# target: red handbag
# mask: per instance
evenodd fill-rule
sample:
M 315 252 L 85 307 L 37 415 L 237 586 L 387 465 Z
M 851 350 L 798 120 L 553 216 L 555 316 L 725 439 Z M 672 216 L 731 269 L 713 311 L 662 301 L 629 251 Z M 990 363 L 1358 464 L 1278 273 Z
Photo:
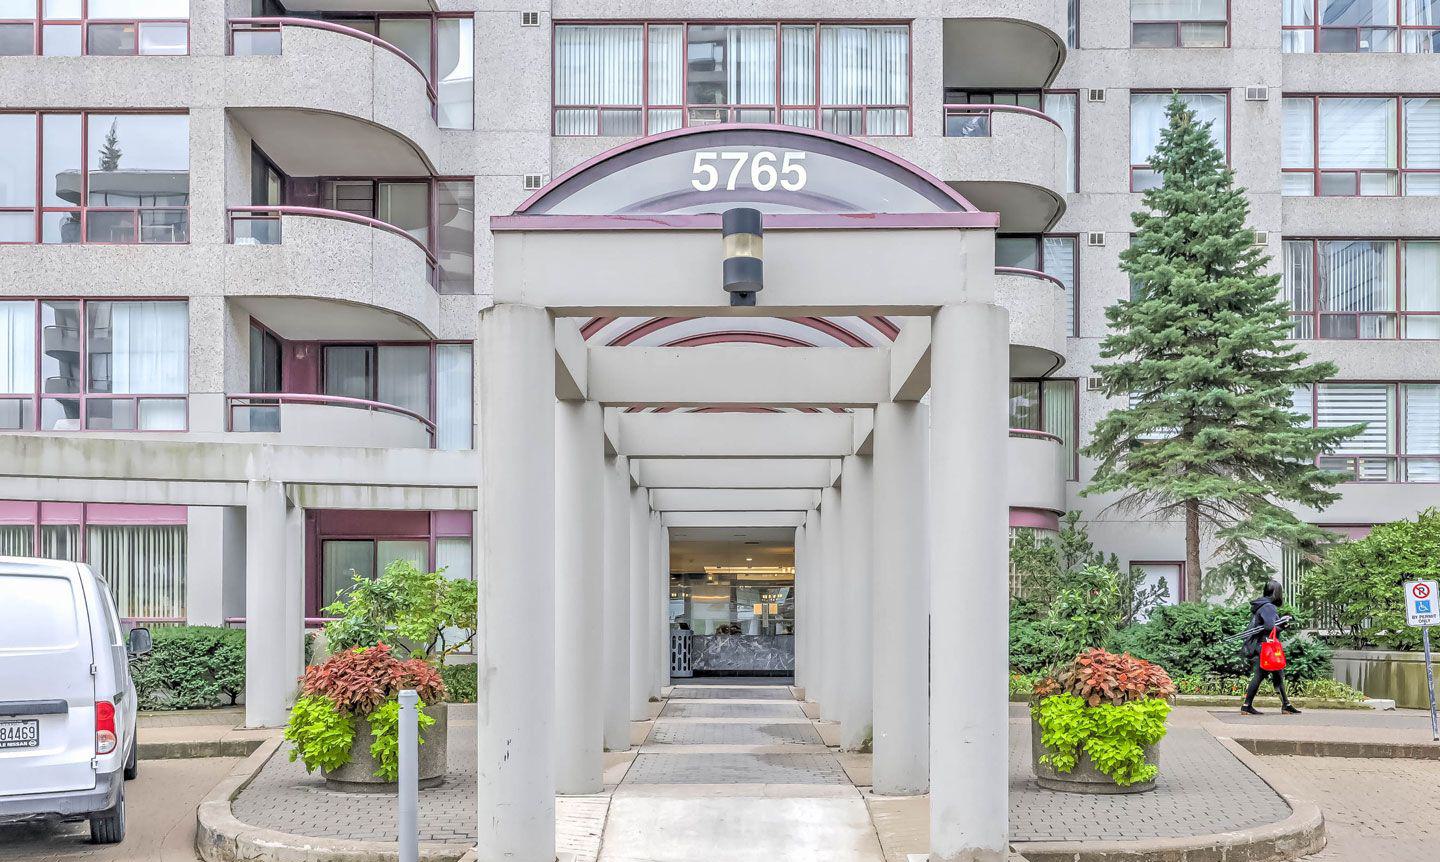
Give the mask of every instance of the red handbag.
M 1280 671 L 1286 667 L 1287 661 L 1283 646 L 1277 635 L 1277 630 L 1273 628 L 1262 644 L 1259 661 L 1261 669 L 1265 671 Z

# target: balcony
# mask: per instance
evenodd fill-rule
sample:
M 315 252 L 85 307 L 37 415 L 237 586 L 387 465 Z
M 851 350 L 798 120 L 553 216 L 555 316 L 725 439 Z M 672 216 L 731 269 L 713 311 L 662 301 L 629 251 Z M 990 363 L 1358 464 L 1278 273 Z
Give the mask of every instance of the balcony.
M 1046 87 L 1054 80 L 1066 58 L 1067 0 L 968 0 L 964 5 L 960 17 L 945 17 L 943 29 L 944 82 L 946 87 L 1012 89 L 1036 89 Z
M 334 23 L 293 18 L 231 18 L 229 24 L 224 103 L 278 167 L 291 176 L 405 176 L 435 174 L 440 135 L 435 119 L 437 94 L 423 70 L 399 48 L 370 34 Z
M 1068 186 L 1068 143 L 1059 122 L 1039 111 L 1012 105 L 965 105 L 945 106 L 945 140 L 939 176 L 980 209 L 1000 213 L 1002 232 L 1042 232 L 1052 228 L 1065 211 L 1065 191 Z
M 245 393 L 226 396 L 226 430 L 254 436 L 265 441 L 296 445 L 375 448 L 434 448 L 435 424 L 422 415 L 394 405 L 360 399 L 311 394 L 267 393 Z
M 1054 277 L 1037 271 L 998 266 L 995 281 L 995 303 L 1008 309 L 1010 330 L 1010 377 L 1015 378 L 1035 378 L 1047 376 L 1064 365 L 1068 316 L 1072 311 L 1063 283 Z
M 371 340 L 433 338 L 439 327 L 438 275 L 436 261 L 422 242 L 394 225 L 354 214 L 315 207 L 231 207 L 230 240 L 224 255 L 227 296 L 236 297 L 256 317 L 268 321 L 282 338 L 293 340 Z
M 1063 513 L 1065 509 L 1065 477 L 1068 473 L 1063 444 L 1059 437 L 1044 432 L 1012 428 L 1009 433 L 1007 475 L 1007 504 L 1012 509 L 1029 509 Z

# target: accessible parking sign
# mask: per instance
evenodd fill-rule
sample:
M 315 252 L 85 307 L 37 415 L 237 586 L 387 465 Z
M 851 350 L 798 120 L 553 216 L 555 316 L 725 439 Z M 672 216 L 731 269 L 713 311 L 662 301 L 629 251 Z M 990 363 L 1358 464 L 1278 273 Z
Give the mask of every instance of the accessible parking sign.
M 1418 627 L 1440 625 L 1440 594 L 1440 581 L 1406 581 L 1404 585 L 1407 621 L 1408 625 Z

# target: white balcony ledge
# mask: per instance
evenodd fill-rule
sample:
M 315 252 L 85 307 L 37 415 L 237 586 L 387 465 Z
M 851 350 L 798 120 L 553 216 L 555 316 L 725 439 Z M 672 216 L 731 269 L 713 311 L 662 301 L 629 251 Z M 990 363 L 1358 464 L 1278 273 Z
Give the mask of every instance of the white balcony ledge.
M 1060 438 L 1044 432 L 1012 429 L 1008 440 L 1007 503 L 1011 509 L 1029 509 L 1063 513 L 1065 509 L 1065 480 L 1068 470 L 1064 462 L 1065 451 Z
M 1011 376 L 1019 378 L 1041 377 L 1051 374 L 1064 365 L 1067 331 L 1067 317 L 1070 313 L 1069 303 L 1062 283 L 1053 277 L 1037 271 L 1011 268 L 997 268 L 995 279 L 995 303 L 1008 309 L 1010 318 L 1010 348 Z

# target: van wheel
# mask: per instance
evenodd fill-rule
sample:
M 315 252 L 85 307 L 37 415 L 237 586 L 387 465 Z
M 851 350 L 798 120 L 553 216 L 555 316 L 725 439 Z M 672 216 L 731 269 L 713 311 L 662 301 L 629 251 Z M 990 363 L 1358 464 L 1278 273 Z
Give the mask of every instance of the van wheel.
M 138 737 L 132 744 L 129 755 L 125 764 L 124 769 L 123 776 L 126 781 L 134 780 L 138 775 Z
M 117 844 L 123 842 L 125 835 L 125 813 L 124 788 L 123 783 L 115 807 L 108 811 L 93 815 L 90 819 L 91 841 L 96 844 Z

